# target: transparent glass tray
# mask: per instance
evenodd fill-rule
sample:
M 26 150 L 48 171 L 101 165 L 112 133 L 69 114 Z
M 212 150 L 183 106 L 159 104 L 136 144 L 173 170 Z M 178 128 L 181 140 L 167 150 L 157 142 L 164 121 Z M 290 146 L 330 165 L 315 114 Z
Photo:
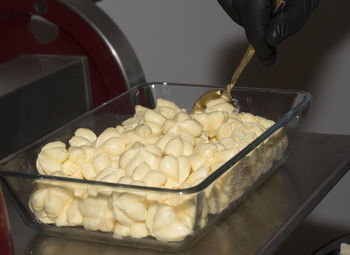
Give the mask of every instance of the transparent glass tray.
M 223 218 L 234 210 L 247 195 L 255 189 L 285 161 L 294 145 L 300 126 L 312 98 L 308 92 L 247 88 L 233 88 L 233 96 L 237 101 L 241 112 L 246 112 L 276 121 L 273 125 L 241 151 L 201 182 L 195 186 L 183 189 L 170 189 L 110 183 L 44 175 L 38 174 L 35 166 L 36 159 L 43 145 L 53 141 L 60 140 L 67 144 L 77 128 L 82 127 L 89 128 L 99 134 L 108 127 L 114 127 L 134 115 L 134 105 L 142 105 L 153 109 L 157 98 L 163 98 L 173 101 L 181 108 L 185 108 L 189 113 L 196 99 L 205 92 L 219 87 L 207 86 L 160 83 L 148 83 L 137 86 L 58 129 L 14 154 L 0 161 L 0 174 L 7 182 L 18 205 L 19 210 L 25 221 L 29 226 L 37 230 L 48 234 L 109 244 L 170 251 L 177 251 L 189 248 L 203 235 L 218 223 Z M 111 232 L 85 230 L 82 226 L 74 227 L 67 226 L 57 227 L 53 224 L 47 224 L 39 223 L 29 209 L 28 202 L 33 191 L 40 185 L 49 185 L 64 188 L 75 194 L 88 190 L 87 194 L 93 198 L 100 197 L 109 201 L 113 194 L 133 193 L 146 196 L 147 205 L 155 202 L 162 204 L 165 198 L 169 201 L 174 201 L 173 206 L 178 213 L 177 217 L 191 221 L 192 232 L 183 240 L 175 241 L 169 241 L 159 240 L 151 236 L 144 238 L 137 238 L 127 237 L 116 239 Z M 279 146 L 284 148 L 277 158 L 267 160 L 265 154 L 267 150 L 272 150 Z

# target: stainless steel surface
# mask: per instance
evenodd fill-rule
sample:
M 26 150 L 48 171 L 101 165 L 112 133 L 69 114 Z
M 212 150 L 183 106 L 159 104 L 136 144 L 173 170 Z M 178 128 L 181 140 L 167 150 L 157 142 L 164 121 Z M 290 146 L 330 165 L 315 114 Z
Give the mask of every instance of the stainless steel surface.
M 271 177 L 244 201 L 235 211 L 209 232 L 191 249 L 180 254 L 272 254 L 278 247 L 326 194 L 350 168 L 348 158 L 350 154 L 350 136 L 342 136 L 307 133 L 302 133 L 294 152 L 283 167 Z M 11 227 L 16 254 L 70 254 L 83 253 L 87 255 L 94 254 L 161 254 L 165 253 L 112 246 L 102 245 L 89 242 L 67 240 L 62 238 L 37 234 L 23 223 L 17 214 L 7 190 L 5 194 L 7 201 Z
M 129 89 L 135 85 L 145 82 L 144 74 L 142 68 L 134 51 L 122 32 L 112 19 L 111 19 L 95 4 L 91 1 L 81 0 L 56 0 L 75 11 L 74 12 L 78 15 L 98 33 L 110 50 L 122 73 L 125 82 Z
M 77 56 L 29 55 L 25 55 L 0 65 L 0 106 L 1 126 L 0 139 L 5 146 L 0 146 L 0 159 L 5 157 L 18 149 L 23 147 L 32 141 L 44 135 L 72 119 L 91 109 L 92 105 L 89 76 L 86 58 Z

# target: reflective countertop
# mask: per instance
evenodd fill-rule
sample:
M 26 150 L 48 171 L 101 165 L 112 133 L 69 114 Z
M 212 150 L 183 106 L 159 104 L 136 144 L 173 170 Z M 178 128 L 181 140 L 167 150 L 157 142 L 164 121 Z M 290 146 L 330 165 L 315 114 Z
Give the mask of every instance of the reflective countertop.
M 217 254 L 223 255 L 228 254 L 272 254 L 289 235 L 303 220 L 350 168 L 350 136 L 344 136 L 308 133 L 301 133 L 296 146 L 286 163 L 272 176 L 265 181 L 257 190 L 250 194 L 240 206 L 210 231 L 190 249 L 178 254 L 198 254 L 202 255 Z M 82 254 L 87 255 L 98 254 L 102 255 L 115 254 L 125 255 L 132 254 L 166 254 L 160 252 L 99 244 L 44 235 L 35 232 L 26 226 L 16 211 L 7 190 L 4 190 L 10 222 L 13 241 L 16 255 L 29 254 Z

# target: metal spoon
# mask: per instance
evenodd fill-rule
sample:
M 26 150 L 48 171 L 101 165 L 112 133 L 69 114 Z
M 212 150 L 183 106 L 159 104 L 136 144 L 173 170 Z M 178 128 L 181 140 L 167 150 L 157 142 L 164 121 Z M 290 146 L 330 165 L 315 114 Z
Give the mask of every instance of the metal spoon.
M 240 63 L 234 73 L 229 84 L 227 86 L 225 90 L 213 90 L 209 91 L 204 94 L 197 100 L 192 109 L 192 113 L 193 113 L 204 110 L 205 109 L 208 102 L 219 98 L 224 98 L 229 101 L 227 102 L 233 103 L 232 100 L 231 91 L 232 89 L 235 85 L 238 79 L 248 63 L 249 63 L 255 52 L 255 50 L 251 44 L 250 44 L 243 57 Z M 276 7 L 274 11 L 274 14 L 278 11 L 283 8 L 285 4 L 285 0 L 276 0 Z

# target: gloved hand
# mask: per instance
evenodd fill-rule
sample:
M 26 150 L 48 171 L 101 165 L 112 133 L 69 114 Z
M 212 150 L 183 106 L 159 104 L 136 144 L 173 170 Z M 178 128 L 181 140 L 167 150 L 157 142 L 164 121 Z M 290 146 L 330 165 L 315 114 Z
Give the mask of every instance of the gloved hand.
M 271 65 L 275 62 L 276 56 L 276 46 L 295 33 L 302 27 L 311 14 L 318 6 L 319 0 L 285 0 L 285 5 L 273 15 L 276 3 L 275 0 L 218 0 L 219 3 L 226 12 L 235 22 L 244 27 L 248 39 L 256 51 L 258 57 L 264 65 Z

